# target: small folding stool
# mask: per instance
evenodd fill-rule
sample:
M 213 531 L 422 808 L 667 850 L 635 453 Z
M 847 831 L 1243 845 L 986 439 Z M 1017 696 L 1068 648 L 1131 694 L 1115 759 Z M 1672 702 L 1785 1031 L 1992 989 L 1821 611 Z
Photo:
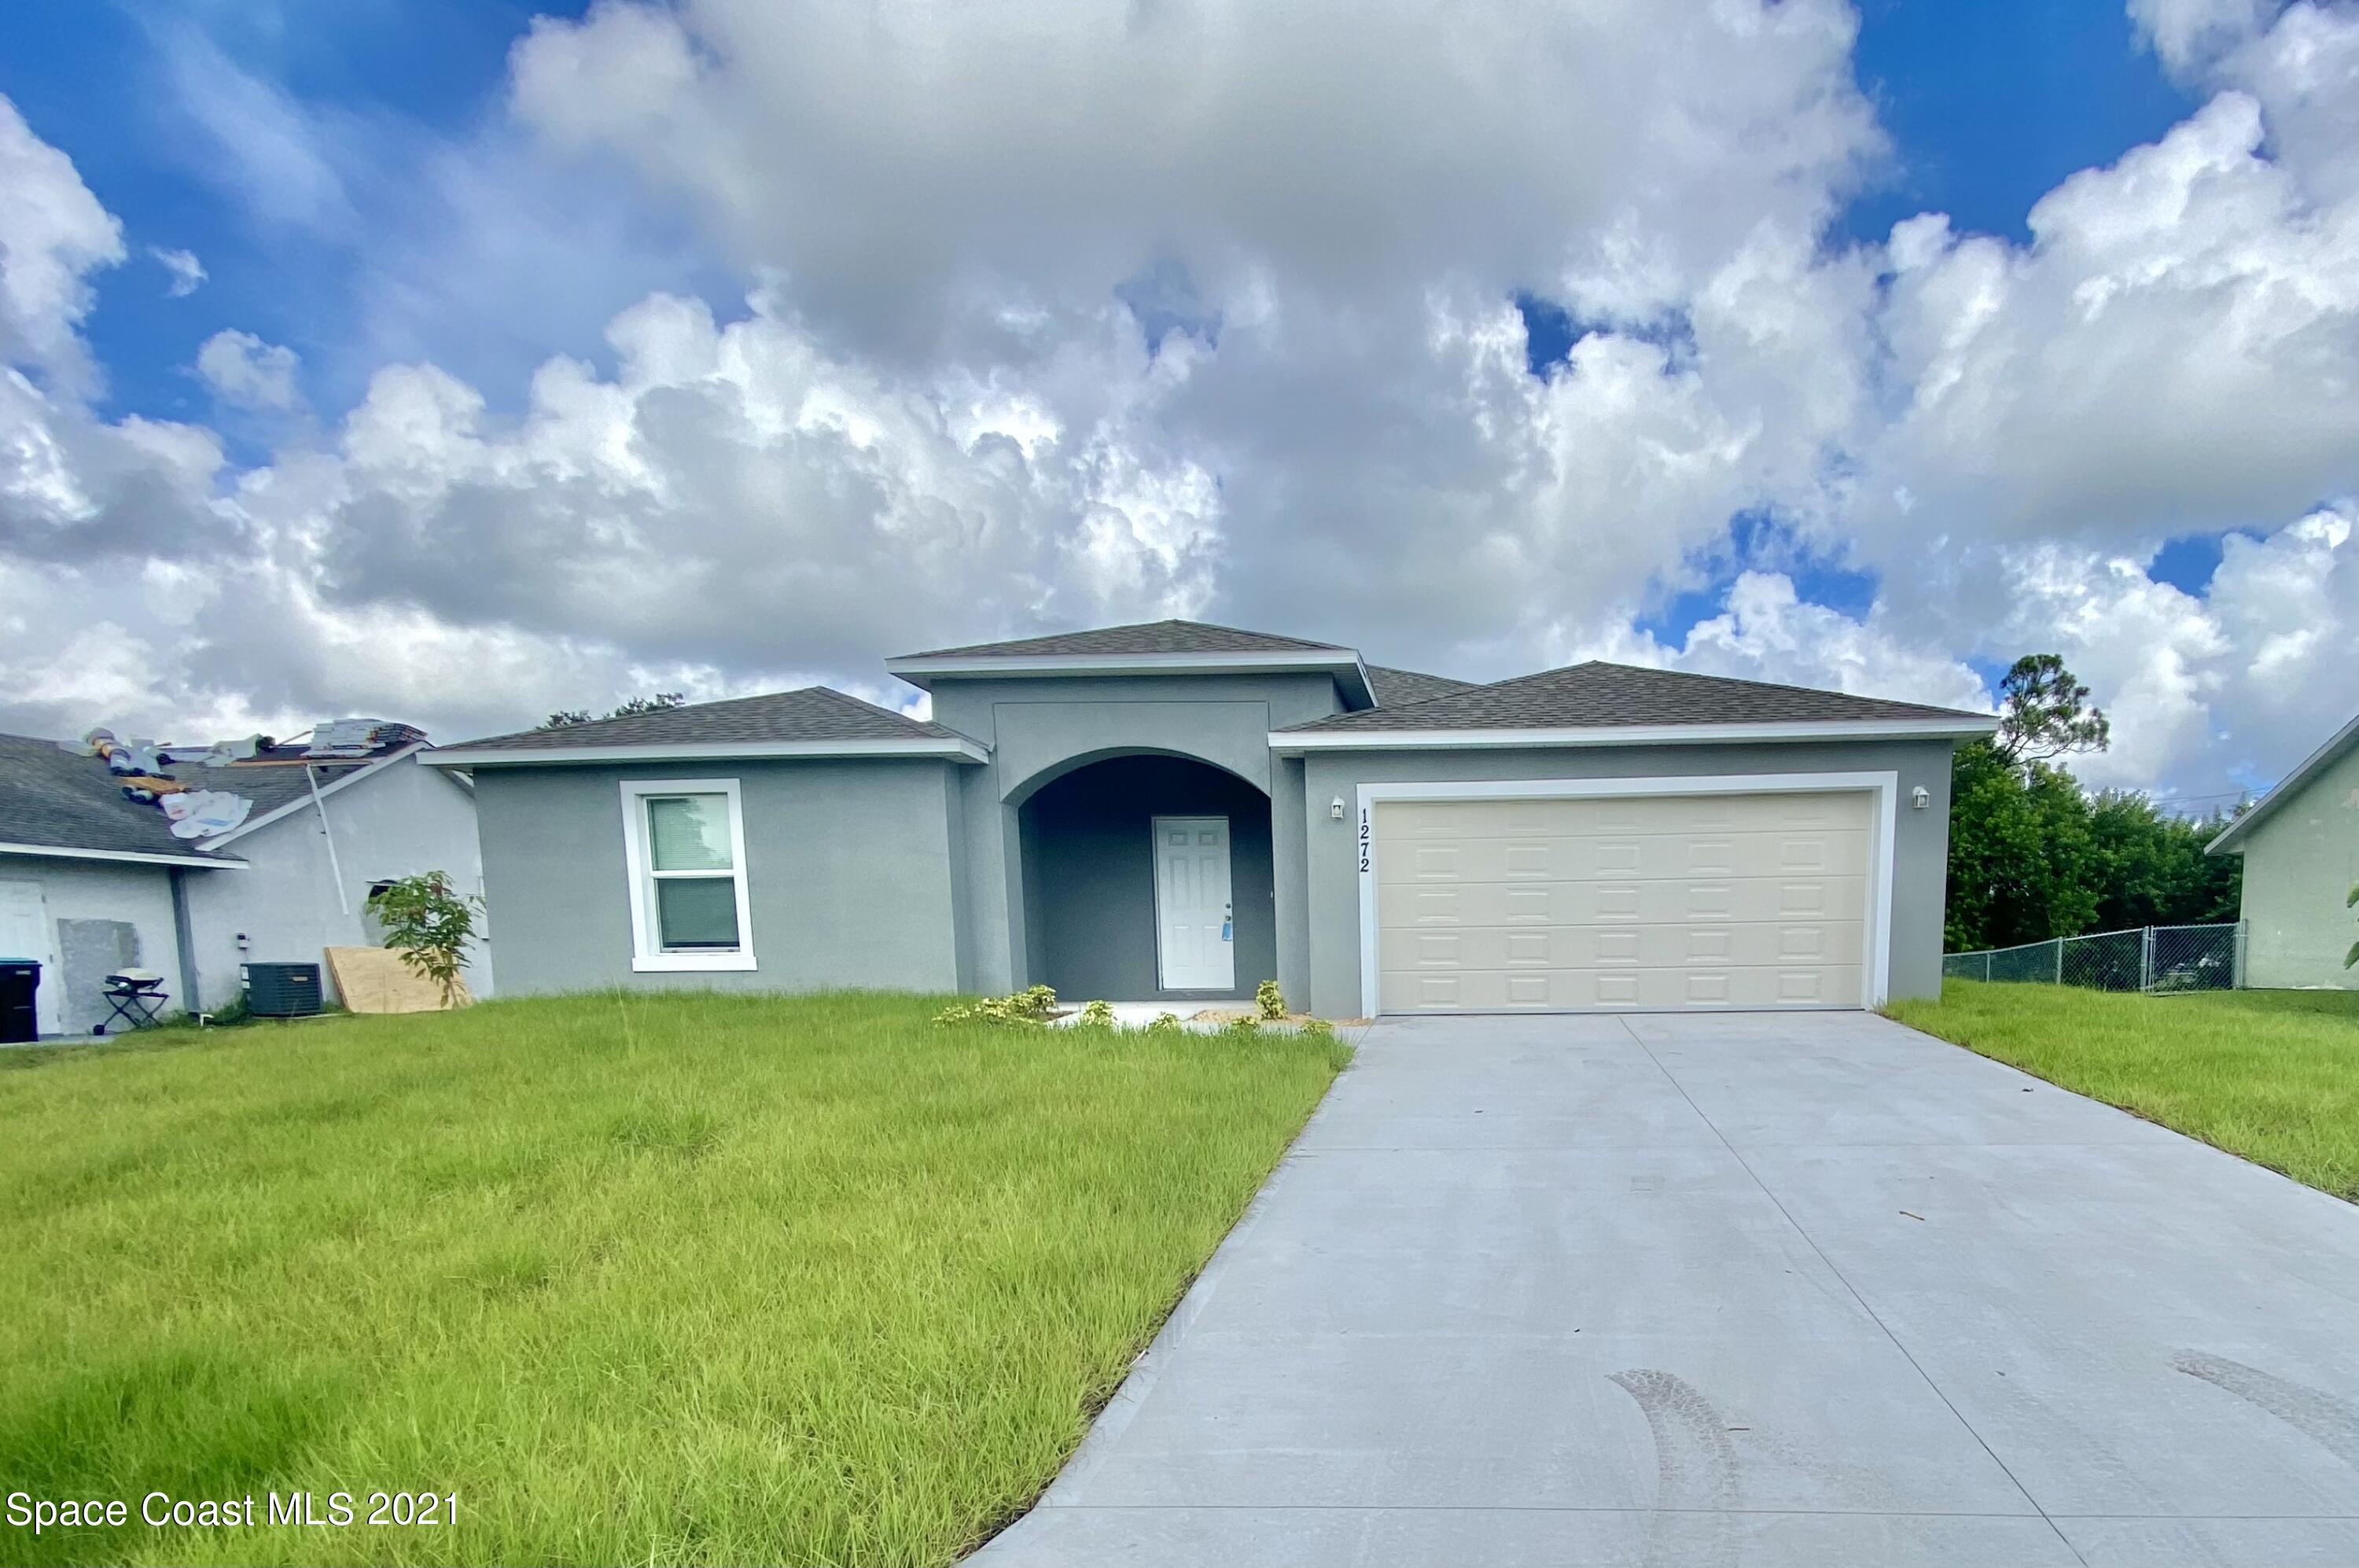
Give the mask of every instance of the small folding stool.
M 157 1024 L 162 1005 L 170 998 L 164 989 L 164 976 L 159 973 L 138 969 L 128 969 L 105 975 L 103 984 L 103 996 L 111 1002 L 112 1013 L 107 1024 L 97 1032 L 104 1033 L 117 1019 L 133 1030 Z

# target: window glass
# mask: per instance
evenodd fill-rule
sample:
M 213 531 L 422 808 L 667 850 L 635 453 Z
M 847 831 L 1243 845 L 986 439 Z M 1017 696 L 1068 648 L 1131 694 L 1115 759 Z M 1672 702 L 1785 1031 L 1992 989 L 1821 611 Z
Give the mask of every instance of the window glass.
M 652 867 L 656 871 L 728 871 L 733 866 L 726 795 L 701 794 L 686 796 L 649 798 L 646 802 Z
M 735 949 L 739 945 L 734 878 L 730 877 L 661 878 L 655 882 L 659 942 L 664 950 Z

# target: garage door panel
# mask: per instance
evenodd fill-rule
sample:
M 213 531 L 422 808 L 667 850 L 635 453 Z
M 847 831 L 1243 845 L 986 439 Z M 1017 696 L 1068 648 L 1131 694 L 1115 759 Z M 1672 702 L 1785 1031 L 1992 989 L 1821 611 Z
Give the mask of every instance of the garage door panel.
M 1381 883 L 1414 885 L 1585 880 L 1602 877 L 1648 880 L 1810 874 L 1862 876 L 1866 870 L 1867 842 L 1863 831 L 1766 826 L 1689 833 L 1499 834 L 1449 843 L 1428 840 L 1408 844 L 1408 853 L 1379 857 L 1378 874 Z
M 1438 887 L 1379 884 L 1376 901 L 1379 930 L 1417 925 L 1504 926 L 1507 925 L 1662 924 L 1704 920 L 1741 923 L 1799 918 L 1823 919 L 1846 911 L 1856 914 L 1864 905 L 1864 877 L 1801 876 L 1649 882 L 1618 880 L 1471 884 Z
M 1850 791 L 1783 795 L 1722 795 L 1602 797 L 1534 800 L 1384 801 L 1382 809 L 1388 843 L 1428 839 L 1453 842 L 1478 837 L 1602 833 L 1688 833 L 1714 828 L 1827 828 L 1864 830 L 1872 820 L 1872 804 L 1864 792 Z
M 1386 930 L 1379 932 L 1379 963 L 1387 971 L 1451 967 L 1495 970 L 1614 967 L 1647 968 L 1848 964 L 1856 968 L 1861 960 L 1864 928 L 1854 920 L 1799 923 L 1764 922 L 1724 925 L 1690 924 L 1641 926 L 1440 927 Z
M 1862 1004 L 1873 800 L 1864 791 L 1379 803 L 1375 815 L 1378 1002 L 1389 1011 L 1852 1007 Z
M 1386 1011 L 1555 1011 L 1609 1008 L 1663 1010 L 1699 1008 L 1753 1010 L 1857 1007 L 1861 1002 L 1856 965 L 1707 969 L 1604 969 L 1582 971 L 1420 970 L 1386 971 L 1381 979 Z

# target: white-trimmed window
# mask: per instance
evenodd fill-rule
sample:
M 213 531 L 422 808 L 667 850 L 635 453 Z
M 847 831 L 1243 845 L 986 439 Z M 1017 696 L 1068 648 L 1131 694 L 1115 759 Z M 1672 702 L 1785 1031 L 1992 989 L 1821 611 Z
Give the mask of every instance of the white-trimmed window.
M 622 789 L 634 945 L 634 968 L 642 971 L 753 970 L 756 966 L 752 940 L 743 821 L 736 779 L 624 780 Z

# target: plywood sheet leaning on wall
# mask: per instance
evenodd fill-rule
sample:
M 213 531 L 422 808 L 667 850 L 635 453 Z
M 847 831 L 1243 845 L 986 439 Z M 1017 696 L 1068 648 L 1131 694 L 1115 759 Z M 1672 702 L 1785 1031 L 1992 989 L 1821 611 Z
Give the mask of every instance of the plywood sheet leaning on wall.
M 324 953 L 345 1008 L 353 1013 L 386 1014 L 444 1010 L 440 985 L 412 971 L 394 950 L 375 947 L 328 947 Z M 455 1005 L 465 1006 L 473 1001 L 462 983 Z

